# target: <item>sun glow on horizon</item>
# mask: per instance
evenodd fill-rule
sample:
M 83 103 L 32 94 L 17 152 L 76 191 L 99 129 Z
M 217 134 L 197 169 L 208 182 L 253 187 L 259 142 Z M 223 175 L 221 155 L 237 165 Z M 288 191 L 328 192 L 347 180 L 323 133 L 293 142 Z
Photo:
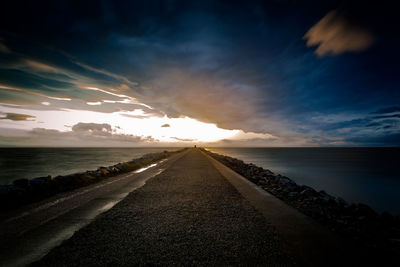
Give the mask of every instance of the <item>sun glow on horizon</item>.
M 150 138 L 155 142 L 177 143 L 208 142 L 217 142 L 224 139 L 232 138 L 239 135 L 243 131 L 237 130 L 231 130 L 219 128 L 216 124 L 202 122 L 186 116 L 184 117 L 173 118 L 157 116 L 146 113 L 141 109 L 137 109 L 130 111 L 123 111 L 110 113 L 106 113 L 84 110 L 67 109 L 57 110 L 46 110 L 22 109 L 19 107 L 2 106 L 1 112 L 6 113 L 20 113 L 32 115 L 36 118 L 34 121 L 13 121 L 1 120 L 0 127 L 19 129 L 27 131 L 37 128 L 41 128 L 63 132 L 67 132 L 71 131 L 71 126 L 81 123 L 109 124 L 112 129 L 112 134 L 120 135 L 135 136 Z

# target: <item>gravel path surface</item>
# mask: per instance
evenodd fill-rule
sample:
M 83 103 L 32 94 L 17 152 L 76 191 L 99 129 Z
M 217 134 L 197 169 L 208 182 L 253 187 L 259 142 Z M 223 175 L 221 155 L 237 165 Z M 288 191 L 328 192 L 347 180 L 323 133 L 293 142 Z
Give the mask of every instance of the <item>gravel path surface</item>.
M 150 265 L 236 265 L 291 266 L 295 265 L 294 261 L 283 252 L 274 232 L 262 215 L 256 211 L 198 150 L 193 149 L 162 173 L 148 181 L 146 185 L 132 193 L 109 211 L 99 216 L 95 221 L 79 231 L 70 239 L 51 251 L 45 258 L 33 265 L 37 266 L 115 266 Z

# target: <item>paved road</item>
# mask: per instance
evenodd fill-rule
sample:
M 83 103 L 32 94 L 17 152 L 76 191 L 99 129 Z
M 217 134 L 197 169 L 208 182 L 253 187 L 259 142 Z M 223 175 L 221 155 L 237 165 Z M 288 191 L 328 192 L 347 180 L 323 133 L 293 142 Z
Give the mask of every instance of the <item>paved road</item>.
M 169 166 L 165 171 L 151 179 L 142 187 L 134 191 L 111 209 L 97 217 L 95 221 L 75 233 L 73 237 L 54 249 L 34 266 L 71 266 L 130 265 L 236 265 L 291 266 L 295 265 L 292 259 L 284 253 L 274 231 L 264 216 L 255 209 L 220 173 L 209 160 L 198 149 L 192 149 Z
M 162 172 L 187 152 L 183 152 L 173 156 L 147 169 L 143 169 L 130 173 L 121 175 L 104 180 L 96 184 L 58 195 L 40 202 L 27 206 L 12 212 L 0 214 L 0 266 L 23 266 L 39 259 L 45 255 L 53 248 L 72 236 L 74 232 L 93 221 L 95 217 L 111 208 L 117 203 L 127 196 L 130 192 L 144 185 L 147 180 Z

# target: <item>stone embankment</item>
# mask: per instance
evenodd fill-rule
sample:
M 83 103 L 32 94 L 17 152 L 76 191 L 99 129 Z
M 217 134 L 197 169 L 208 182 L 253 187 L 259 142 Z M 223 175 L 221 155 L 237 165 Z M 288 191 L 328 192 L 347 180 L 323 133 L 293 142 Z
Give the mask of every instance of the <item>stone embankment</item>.
M 110 177 L 137 170 L 151 164 L 168 157 L 176 153 L 182 152 L 184 149 L 172 152 L 166 151 L 159 153 L 155 153 L 147 154 L 141 157 L 128 162 L 120 163 L 107 167 L 99 167 L 97 170 L 93 170 L 66 175 L 53 177 L 49 176 L 30 179 L 20 179 L 16 180 L 10 185 L 0 185 L 0 211 L 13 209 L 23 205 L 35 202 L 41 200 L 59 193 L 68 191 L 95 183 Z
M 324 191 L 317 191 L 310 187 L 305 185 L 299 185 L 289 178 L 257 166 L 253 164 L 246 164 L 241 160 L 203 150 L 206 153 L 249 180 L 303 213 L 313 218 L 334 231 L 344 236 L 353 238 L 358 242 L 373 249 L 378 248 L 395 252 L 400 252 L 400 217 L 392 215 L 386 212 L 378 213 L 368 206 L 364 204 L 359 204 L 349 203 L 339 197 L 335 197 L 330 195 Z

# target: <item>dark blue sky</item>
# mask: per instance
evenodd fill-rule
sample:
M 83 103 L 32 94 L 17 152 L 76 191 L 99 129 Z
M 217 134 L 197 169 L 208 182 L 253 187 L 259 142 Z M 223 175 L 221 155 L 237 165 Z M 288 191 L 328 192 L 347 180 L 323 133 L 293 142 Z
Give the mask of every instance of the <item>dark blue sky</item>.
M 149 112 L 170 117 L 188 116 L 203 122 L 215 123 L 221 128 L 243 130 L 247 132 L 267 133 L 278 137 L 280 145 L 348 145 L 381 146 L 400 145 L 400 86 L 399 22 L 394 6 L 388 1 L 277 1 L 138 1 L 134 3 L 127 1 L 54 1 L 47 2 L 19 1 L 2 4 L 3 14 L 0 19 L 0 86 L 19 90 L 0 89 L 0 102 L 4 105 L 18 105 L 25 110 L 41 104 L 37 94 L 61 98 L 78 99 L 88 102 L 101 101 L 105 97 L 91 91 L 81 89 L 84 84 L 99 88 L 114 88 L 113 93 L 126 95 L 154 108 Z M 77 104 L 69 108 L 89 110 L 107 113 L 138 108 L 122 104 L 94 106 Z M 51 103 L 50 108 L 66 108 L 65 104 Z

